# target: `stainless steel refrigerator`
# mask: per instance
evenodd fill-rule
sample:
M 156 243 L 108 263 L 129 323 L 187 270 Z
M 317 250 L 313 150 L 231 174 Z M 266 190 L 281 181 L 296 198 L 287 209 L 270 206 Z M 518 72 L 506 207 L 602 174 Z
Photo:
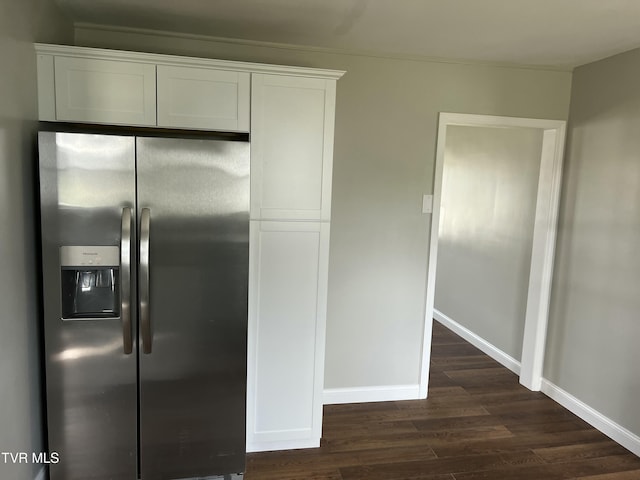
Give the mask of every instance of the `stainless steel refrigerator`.
M 159 480 L 217 476 L 232 478 L 244 471 L 249 212 L 249 145 L 245 138 L 229 140 L 54 132 L 42 131 L 39 140 L 48 449 L 59 454 L 59 463 L 50 465 L 50 480 Z

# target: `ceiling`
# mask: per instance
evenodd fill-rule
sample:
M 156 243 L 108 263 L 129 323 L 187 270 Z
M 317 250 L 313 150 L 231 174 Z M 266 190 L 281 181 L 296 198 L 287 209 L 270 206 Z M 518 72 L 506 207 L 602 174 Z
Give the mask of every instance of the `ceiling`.
M 394 55 L 562 67 L 574 67 L 640 46 L 640 0 L 178 0 L 55 0 L 74 22 L 169 31 L 255 41 L 282 43 L 380 55 Z

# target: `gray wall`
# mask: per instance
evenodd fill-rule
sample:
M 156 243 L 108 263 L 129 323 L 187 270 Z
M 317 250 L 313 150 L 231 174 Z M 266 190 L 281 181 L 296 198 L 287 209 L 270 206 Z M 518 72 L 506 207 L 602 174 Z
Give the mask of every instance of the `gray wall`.
M 569 72 L 393 59 L 246 45 L 200 39 L 76 28 L 76 43 L 81 45 L 347 70 L 347 74 L 338 82 L 333 188 L 325 388 L 418 384 L 423 328 L 429 216 L 421 214 L 422 194 L 431 192 L 438 113 L 442 111 L 562 119 L 567 118 L 571 78 Z
M 448 126 L 446 135 L 435 295 L 435 309 L 473 332 L 516 360 L 521 359 L 538 181 L 542 143 L 542 130 L 525 128 L 501 128 L 458 126 Z
M 0 0 L 0 110 L 0 356 L 0 452 L 39 452 L 43 446 L 38 337 L 38 306 L 39 290 L 35 234 L 36 222 L 34 199 L 35 132 L 37 128 L 36 69 L 33 41 L 72 41 L 73 28 L 61 18 L 50 0 Z M 41 466 L 34 465 L 7 465 L 0 459 L 0 479 L 32 479 Z
M 546 378 L 634 433 L 640 436 L 640 376 L 638 369 L 640 360 L 640 190 L 640 49 L 577 68 L 574 75 L 559 233 L 544 373 Z

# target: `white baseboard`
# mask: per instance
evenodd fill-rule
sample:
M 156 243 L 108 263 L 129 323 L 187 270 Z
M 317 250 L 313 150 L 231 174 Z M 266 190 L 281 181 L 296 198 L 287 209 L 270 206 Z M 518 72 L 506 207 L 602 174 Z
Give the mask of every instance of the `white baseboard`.
M 418 383 L 414 385 L 397 385 L 383 386 L 344 388 L 325 389 L 323 393 L 323 405 L 333 404 L 358 403 L 370 402 L 393 401 L 419 399 L 420 387 Z
M 567 409 L 636 455 L 640 457 L 640 437 L 615 422 L 575 397 L 549 381 L 543 378 L 541 391 Z
M 46 473 L 47 467 L 45 466 L 43 466 L 38 473 L 34 479 L 35 480 L 44 480 L 47 478 Z
M 515 359 L 469 330 L 434 308 L 433 313 L 434 319 L 457 334 L 464 339 L 501 364 L 519 376 L 521 368 L 521 363 Z

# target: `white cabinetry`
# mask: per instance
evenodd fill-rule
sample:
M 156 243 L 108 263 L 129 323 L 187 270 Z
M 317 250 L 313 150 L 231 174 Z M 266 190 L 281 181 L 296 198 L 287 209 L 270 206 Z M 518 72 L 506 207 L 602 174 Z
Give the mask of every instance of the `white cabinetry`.
M 95 122 L 113 124 L 146 125 L 156 125 L 156 71 L 154 65 L 141 63 L 103 60 L 58 56 L 54 60 L 56 120 L 80 122 Z
M 38 99 L 40 120 L 240 132 L 251 132 L 251 202 L 247 393 L 247 447 L 249 451 L 312 447 L 319 445 L 321 434 L 332 165 L 336 82 L 344 72 L 325 70 L 55 45 L 36 44 L 38 72 Z
M 251 219 L 304 220 L 328 221 L 330 217 L 331 186 L 336 79 L 294 77 L 281 75 L 254 74 L 252 81 L 252 186 Z
M 260 73 L 252 76 L 251 195 L 251 226 L 250 277 L 254 280 L 250 285 L 247 443 L 249 451 L 312 447 L 319 446 L 321 434 L 329 232 L 336 79 Z
M 250 246 L 251 252 L 250 279 L 248 380 L 247 445 L 249 451 L 313 447 L 318 447 L 321 435 L 328 254 L 329 224 L 325 222 L 286 222 L 252 221 Z
M 65 46 L 35 45 L 38 52 L 38 85 L 39 119 L 45 121 L 57 121 L 224 131 L 249 132 L 251 70 L 243 63 L 169 56 Z
M 249 131 L 250 73 L 190 67 L 177 67 L 157 65 L 157 104 L 158 126 L 231 131 Z

